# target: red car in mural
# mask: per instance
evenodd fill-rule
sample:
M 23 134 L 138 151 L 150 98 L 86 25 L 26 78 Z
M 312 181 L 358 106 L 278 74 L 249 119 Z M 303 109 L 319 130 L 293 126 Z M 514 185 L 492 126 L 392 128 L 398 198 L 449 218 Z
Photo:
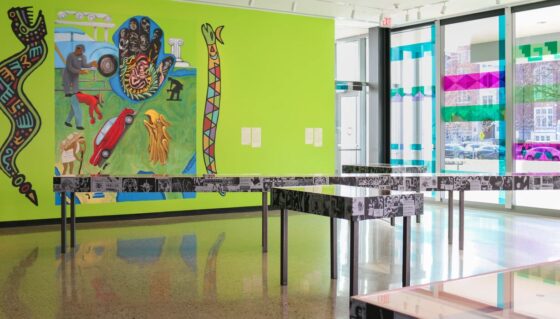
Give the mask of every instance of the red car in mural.
M 93 153 L 89 161 L 93 166 L 99 166 L 105 160 L 109 158 L 113 150 L 114 149 L 129 125 L 131 125 L 134 119 L 135 111 L 129 108 L 124 108 L 119 115 L 108 120 L 98 132 L 94 140 L 94 148 Z

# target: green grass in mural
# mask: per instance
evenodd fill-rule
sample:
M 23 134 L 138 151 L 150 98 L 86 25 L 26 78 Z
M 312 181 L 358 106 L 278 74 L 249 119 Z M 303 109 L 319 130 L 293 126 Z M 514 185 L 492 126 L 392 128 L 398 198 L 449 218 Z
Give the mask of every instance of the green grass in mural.
M 134 109 L 137 113 L 133 123 L 123 135 L 107 162 L 109 163 L 102 173 L 116 175 L 136 174 L 140 171 L 149 171 L 159 174 L 180 174 L 194 155 L 196 144 L 195 136 L 196 128 L 195 89 L 196 76 L 174 77 L 183 84 L 184 89 L 181 93 L 181 101 L 166 101 L 169 95 L 166 91 L 168 84 L 156 97 L 141 103 L 133 104 L 117 96 L 111 89 L 108 80 L 91 71 L 88 75 L 82 76 L 80 87 L 83 92 L 94 95 L 101 93 L 105 100 L 102 108 L 103 118 L 94 124 L 89 123 L 88 105 L 81 104 L 83 112 L 83 125 L 85 129 L 83 133 L 87 142 L 82 173 L 98 173 L 101 169 L 90 164 L 89 159 L 93 153 L 95 136 L 104 123 L 111 118 L 118 116 L 122 109 L 126 107 Z M 167 164 L 154 163 L 150 161 L 148 150 L 148 133 L 143 121 L 147 118 L 144 114 L 150 108 L 165 116 L 171 126 L 167 129 L 171 138 L 169 156 Z M 73 129 L 65 126 L 64 122 L 70 107 L 70 102 L 62 90 L 62 84 L 60 72 L 56 72 L 55 113 L 55 160 L 59 165 L 61 156 L 60 142 L 70 134 L 77 131 L 72 120 Z

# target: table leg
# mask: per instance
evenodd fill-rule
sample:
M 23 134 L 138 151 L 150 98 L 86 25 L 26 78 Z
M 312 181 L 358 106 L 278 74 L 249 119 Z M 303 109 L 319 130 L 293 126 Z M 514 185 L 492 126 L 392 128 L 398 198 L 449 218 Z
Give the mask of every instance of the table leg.
M 417 215 L 416 216 L 416 223 L 421 223 L 421 215 L 419 214 Z M 418 195 L 419 194 L 422 193 L 417 191 Z
M 74 249 L 76 242 L 76 225 L 75 204 L 75 193 L 71 192 L 73 193 L 70 193 L 70 247 Z
M 410 259 L 411 251 L 410 253 L 411 247 L 411 217 L 406 215 L 403 219 L 403 250 L 402 273 L 402 283 L 403 287 L 410 286 Z
M 448 191 L 449 196 L 448 197 L 448 243 L 450 246 L 453 242 L 453 191 Z
M 268 298 L 268 258 L 267 254 L 262 254 L 261 261 L 262 259 L 261 268 L 262 288 L 263 297 L 266 299 Z
M 459 192 L 459 249 L 463 251 L 464 245 L 464 206 L 465 202 L 464 195 L 464 191 L 462 190 L 460 191 Z
M 331 272 L 331 279 L 337 279 L 337 268 L 338 270 L 337 263 L 337 219 L 332 217 L 330 219 L 330 250 Z
M 262 252 L 265 253 L 268 251 L 268 192 L 262 192 Z
M 66 250 L 66 193 L 61 191 L 60 195 L 61 203 L 61 221 L 60 219 L 61 227 L 61 243 L 60 241 L 61 249 L 61 254 L 65 254 Z
M 287 209 L 282 205 L 280 214 L 281 220 L 281 285 L 286 287 L 287 283 L 287 274 L 288 268 L 287 270 L 288 265 L 287 260 L 288 246 L 287 248 L 288 240 L 288 228 L 287 230 L 288 222 L 288 216 Z
M 358 295 L 358 279 L 359 249 L 359 221 L 349 220 L 350 226 L 350 296 Z

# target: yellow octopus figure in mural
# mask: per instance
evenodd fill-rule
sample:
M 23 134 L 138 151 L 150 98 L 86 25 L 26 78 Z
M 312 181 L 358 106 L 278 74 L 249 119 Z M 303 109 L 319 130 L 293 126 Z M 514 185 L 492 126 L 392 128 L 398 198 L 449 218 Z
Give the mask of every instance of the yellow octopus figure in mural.
M 152 109 L 150 109 L 145 112 L 147 119 L 143 121 L 149 136 L 148 152 L 150 157 L 150 161 L 155 164 L 159 163 L 165 165 L 167 162 L 169 151 L 169 142 L 171 141 L 171 137 L 168 132 L 168 127 L 172 125 L 165 119 L 165 116 Z

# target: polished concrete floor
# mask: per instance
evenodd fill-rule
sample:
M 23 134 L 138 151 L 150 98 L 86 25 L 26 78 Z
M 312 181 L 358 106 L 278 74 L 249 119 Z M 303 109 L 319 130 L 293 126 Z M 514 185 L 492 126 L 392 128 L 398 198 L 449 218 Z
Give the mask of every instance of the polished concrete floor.
M 11 318 L 312 318 L 348 318 L 348 230 L 346 222 L 339 222 L 339 280 L 329 280 L 329 221 L 325 217 L 290 213 L 289 224 L 289 286 L 282 289 L 279 284 L 279 216 L 274 211 L 270 220 L 269 254 L 261 254 L 260 227 L 260 213 L 233 214 L 134 221 L 79 224 L 78 239 L 79 247 L 64 256 L 60 255 L 58 226 L 26 227 L 0 230 L 0 317 Z M 447 207 L 428 204 L 421 224 L 412 224 L 412 283 L 423 283 L 484 273 L 510 267 L 560 259 L 560 219 L 555 219 L 470 209 L 466 211 L 466 240 L 464 253 L 458 252 L 457 233 L 453 247 L 447 245 Z M 400 287 L 402 226 L 398 223 L 393 229 L 386 220 L 361 222 L 360 294 Z

